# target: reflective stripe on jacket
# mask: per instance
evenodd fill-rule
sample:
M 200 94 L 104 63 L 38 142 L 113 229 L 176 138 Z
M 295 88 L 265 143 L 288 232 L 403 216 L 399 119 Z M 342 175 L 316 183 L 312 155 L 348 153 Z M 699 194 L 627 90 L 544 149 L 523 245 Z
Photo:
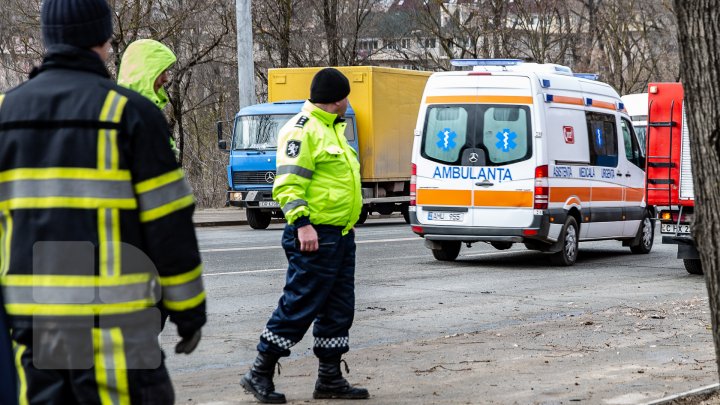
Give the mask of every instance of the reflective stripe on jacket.
M 280 130 L 277 155 L 277 173 L 273 189 L 273 197 L 280 205 L 289 224 L 293 224 L 298 217 L 307 216 L 312 224 L 343 226 L 345 234 L 353 227 L 358 219 L 362 206 L 360 167 L 356 151 L 348 144 L 344 135 L 346 123 L 338 119 L 337 115 L 328 113 L 306 101 L 301 112 L 295 116 Z

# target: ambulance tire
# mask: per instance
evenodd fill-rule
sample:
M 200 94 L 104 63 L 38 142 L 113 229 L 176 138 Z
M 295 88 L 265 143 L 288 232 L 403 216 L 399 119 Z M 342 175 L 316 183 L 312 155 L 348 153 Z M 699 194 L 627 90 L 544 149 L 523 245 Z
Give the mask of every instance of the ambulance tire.
M 368 217 L 369 213 L 369 212 L 366 206 L 362 206 L 364 207 L 362 208 L 358 219 L 356 223 L 357 224 L 361 225 L 365 223 Z
M 684 266 L 687 272 L 691 274 L 698 275 L 703 275 L 704 273 L 702 267 L 701 260 L 699 259 L 683 259 Z
M 443 261 L 454 261 L 458 257 L 461 247 L 461 241 L 441 241 L 437 243 L 439 243 L 441 247 L 440 249 L 432 249 L 432 253 L 436 260 Z
M 511 242 L 490 242 L 491 246 L 498 250 L 505 250 L 510 249 L 513 245 L 513 243 Z
M 258 209 L 246 209 L 246 214 L 248 223 L 252 229 L 264 229 L 268 228 L 272 218 L 270 213 L 265 213 Z
M 568 216 L 562 231 L 561 234 L 562 247 L 560 251 L 553 253 L 550 257 L 551 262 L 556 265 L 565 266 L 572 266 L 576 261 L 578 254 L 578 237 L 579 235 L 577 223 L 574 217 Z
M 651 250 L 653 246 L 654 236 L 654 229 L 653 225 L 652 220 L 649 215 L 646 213 L 640 226 L 638 230 L 638 235 L 639 243 L 636 245 L 631 245 L 630 248 L 632 253 L 637 254 L 648 254 Z

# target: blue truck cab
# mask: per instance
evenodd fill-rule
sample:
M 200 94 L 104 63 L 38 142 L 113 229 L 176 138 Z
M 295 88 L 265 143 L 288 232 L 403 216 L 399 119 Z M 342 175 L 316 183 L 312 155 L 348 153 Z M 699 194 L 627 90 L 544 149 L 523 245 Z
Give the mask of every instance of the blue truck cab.
M 248 222 L 253 229 L 266 229 L 273 218 L 285 218 L 277 202 L 272 199 L 272 189 L 276 173 L 276 154 L 279 131 L 293 116 L 301 111 L 305 100 L 295 100 L 253 105 L 243 108 L 236 114 L 229 146 L 223 138 L 222 122 L 218 123 L 218 147 L 230 154 L 227 169 L 228 187 L 226 203 L 230 205 L 245 208 Z M 348 124 L 345 135 L 350 145 L 357 151 L 358 147 L 357 126 L 353 109 L 349 106 L 345 115 Z

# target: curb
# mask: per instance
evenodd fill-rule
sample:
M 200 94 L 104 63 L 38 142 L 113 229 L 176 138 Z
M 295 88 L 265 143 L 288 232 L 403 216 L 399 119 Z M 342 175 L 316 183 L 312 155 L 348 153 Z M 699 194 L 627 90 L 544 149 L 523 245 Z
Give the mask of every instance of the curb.
M 688 397 L 711 394 L 720 390 L 720 383 L 714 384 L 692 390 L 682 393 L 675 394 L 661 399 L 646 403 L 643 405 L 658 405 L 669 404 L 676 400 L 683 399 L 692 399 Z M 703 399 L 702 397 L 697 399 Z

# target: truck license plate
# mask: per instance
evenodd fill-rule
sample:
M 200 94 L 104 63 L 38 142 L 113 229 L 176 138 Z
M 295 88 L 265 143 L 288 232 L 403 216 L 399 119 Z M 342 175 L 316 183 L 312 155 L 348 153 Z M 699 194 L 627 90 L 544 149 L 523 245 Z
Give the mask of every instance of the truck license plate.
M 259 201 L 259 207 L 276 208 L 278 208 L 280 204 L 275 201 Z
M 675 224 L 670 224 L 663 223 L 661 226 L 661 233 L 682 234 L 690 234 L 690 224 L 683 224 L 679 225 Z
M 428 212 L 428 220 L 435 221 L 445 221 L 458 222 L 462 222 L 464 218 L 464 213 L 450 212 Z

